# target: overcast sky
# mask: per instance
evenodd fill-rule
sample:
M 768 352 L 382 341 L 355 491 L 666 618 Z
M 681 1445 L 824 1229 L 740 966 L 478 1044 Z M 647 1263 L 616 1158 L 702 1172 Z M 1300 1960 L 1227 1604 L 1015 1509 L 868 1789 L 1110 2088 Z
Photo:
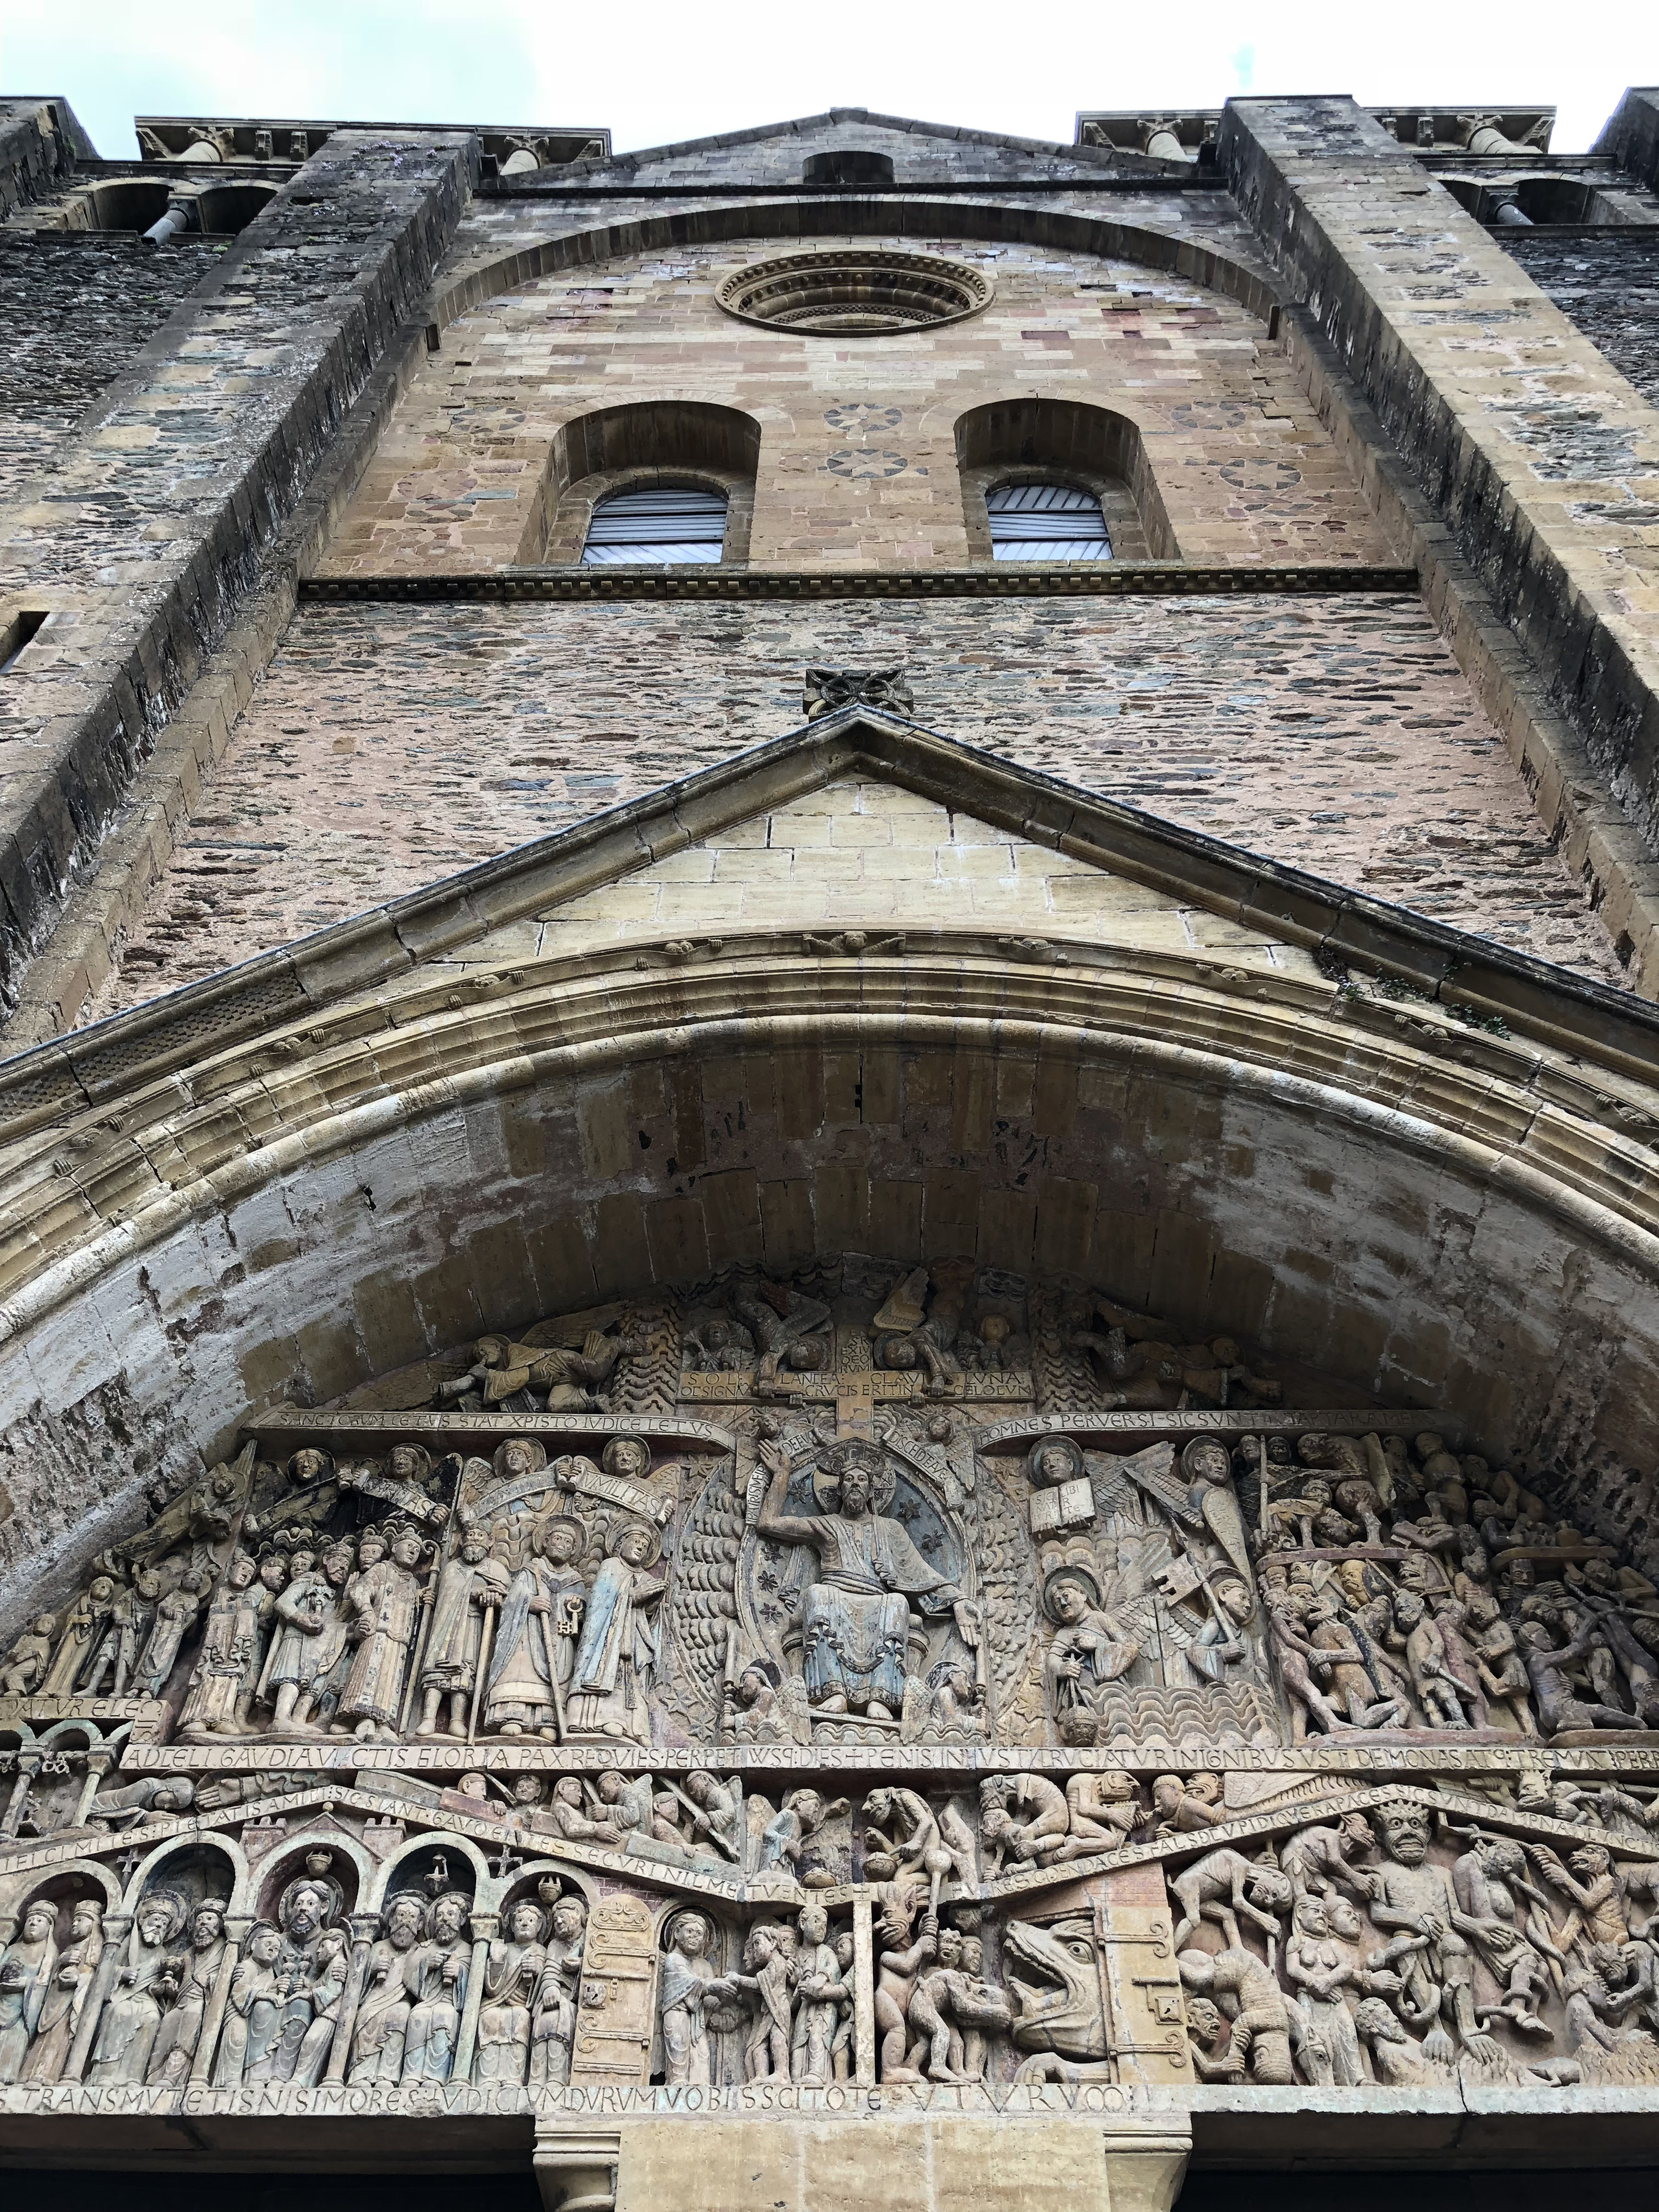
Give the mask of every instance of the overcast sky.
M 1179 0 L 1162 7 L 1111 0 L 884 1 L 872 12 L 770 0 L 614 0 L 609 6 L 526 0 L 0 0 L 0 92 L 64 94 L 106 157 L 132 156 L 131 117 L 137 112 L 610 126 L 619 150 L 848 105 L 1068 142 L 1078 108 L 1213 106 L 1236 93 L 1349 92 L 1367 104 L 1557 105 L 1556 151 L 1585 149 L 1626 85 L 1659 83 L 1659 0 L 1395 0 L 1385 9 L 1310 0 Z

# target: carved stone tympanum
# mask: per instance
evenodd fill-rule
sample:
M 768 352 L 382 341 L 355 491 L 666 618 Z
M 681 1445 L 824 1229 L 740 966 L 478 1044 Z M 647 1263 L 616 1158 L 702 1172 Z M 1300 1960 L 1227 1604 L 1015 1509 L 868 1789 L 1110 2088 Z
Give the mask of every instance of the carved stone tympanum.
M 1058 2085 L 1211 2084 L 1352 2093 L 1469 2081 L 1534 2092 L 1659 2082 L 1659 1796 L 1645 1773 L 1659 1703 L 1659 1597 L 1644 1575 L 1532 1487 L 1405 1412 L 1291 1407 L 1271 1362 L 1223 1337 L 1202 1343 L 1102 1297 L 960 1262 L 900 1268 L 852 1259 L 789 1280 L 741 1269 L 684 1297 L 596 1308 L 455 1350 L 399 1393 L 255 1423 L 239 1455 L 159 1496 L 148 1527 L 93 1559 L 67 1603 L 27 1616 L 0 1663 L 0 1759 L 10 1778 L 0 1835 L 0 2100 L 56 2094 L 366 2101 L 362 2108 L 580 2111 L 589 2093 L 699 2096 L 1040 2098 Z

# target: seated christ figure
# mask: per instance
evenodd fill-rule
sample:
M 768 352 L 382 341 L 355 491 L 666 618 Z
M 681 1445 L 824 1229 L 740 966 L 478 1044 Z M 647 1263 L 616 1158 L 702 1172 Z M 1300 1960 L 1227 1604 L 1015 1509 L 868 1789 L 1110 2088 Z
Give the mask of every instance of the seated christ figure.
M 854 1438 L 832 1446 L 815 1478 L 815 1492 L 830 1510 L 805 1516 L 784 1512 L 792 1472 L 787 1453 L 777 1443 L 761 1447 L 772 1479 L 757 1523 L 759 1534 L 781 1544 L 811 1547 L 818 1557 L 818 1573 L 806 1590 L 803 1613 L 805 1686 L 809 1705 L 821 1717 L 858 1713 L 873 1720 L 896 1720 L 902 1710 L 912 1601 L 927 1613 L 952 1609 L 964 1642 L 977 1641 L 977 1612 L 952 1582 L 930 1567 L 898 1522 L 873 1510 L 872 1500 L 883 1463 L 875 1448 Z

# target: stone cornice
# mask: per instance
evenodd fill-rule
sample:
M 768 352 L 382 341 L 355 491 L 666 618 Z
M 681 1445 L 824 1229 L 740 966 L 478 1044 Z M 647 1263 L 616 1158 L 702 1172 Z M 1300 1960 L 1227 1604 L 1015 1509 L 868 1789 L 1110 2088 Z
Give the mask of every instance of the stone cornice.
M 1411 567 L 1330 563 L 1263 567 L 1201 567 L 1176 562 L 1099 564 L 1012 563 L 978 568 L 874 571 L 757 571 L 696 566 L 634 569 L 615 567 L 314 577 L 302 580 L 298 589 L 302 604 L 680 600 L 824 600 L 880 599 L 1263 596 L 1415 592 L 1417 573 Z

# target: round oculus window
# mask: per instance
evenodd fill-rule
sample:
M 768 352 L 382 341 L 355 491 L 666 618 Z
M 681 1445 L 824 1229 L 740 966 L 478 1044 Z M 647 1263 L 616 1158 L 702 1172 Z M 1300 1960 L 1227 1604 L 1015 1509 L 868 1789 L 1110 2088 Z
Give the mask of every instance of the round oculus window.
M 801 252 L 751 264 L 727 276 L 716 289 L 719 306 L 734 316 L 772 328 L 811 335 L 877 335 L 916 330 L 953 321 L 980 311 L 990 301 L 993 288 L 988 277 L 970 265 L 933 255 L 852 246 L 836 251 Z

